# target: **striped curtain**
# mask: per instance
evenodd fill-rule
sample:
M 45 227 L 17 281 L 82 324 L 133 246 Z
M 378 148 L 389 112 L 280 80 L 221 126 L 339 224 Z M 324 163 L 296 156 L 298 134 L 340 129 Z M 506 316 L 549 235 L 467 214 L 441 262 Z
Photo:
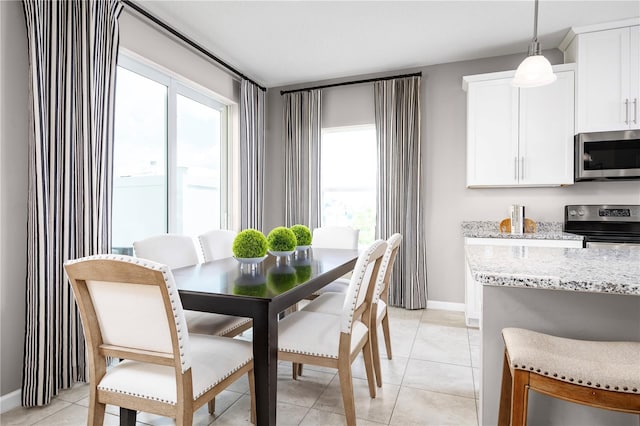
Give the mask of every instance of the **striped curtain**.
M 288 93 L 284 94 L 284 114 L 285 172 L 285 225 L 303 224 L 313 229 L 320 227 L 320 149 L 321 127 L 321 89 Z
M 241 213 L 241 229 L 251 228 L 262 230 L 264 211 L 264 182 L 265 160 L 265 92 L 255 84 L 247 80 L 243 79 L 241 83 L 240 122 L 240 169 L 241 189 L 240 193 Z
M 423 180 L 420 143 L 420 90 L 421 76 L 410 77 L 379 81 L 374 84 L 375 116 L 378 148 L 377 224 L 376 228 L 377 238 L 386 238 L 396 232 L 403 234 L 402 246 L 398 253 L 389 293 L 389 303 L 394 306 L 399 306 L 409 309 L 426 309 L 427 297 L 426 258 L 423 189 L 421 184 Z
M 84 335 L 72 291 L 63 271 L 63 264 L 66 260 L 93 254 L 110 252 L 114 94 L 118 38 L 118 16 L 121 10 L 120 1 L 54 1 L 23 0 L 28 37 L 31 113 L 29 150 L 28 239 L 26 297 L 27 308 L 22 397 L 23 406 L 45 405 L 62 389 L 70 387 L 75 381 L 87 381 L 87 372 Z

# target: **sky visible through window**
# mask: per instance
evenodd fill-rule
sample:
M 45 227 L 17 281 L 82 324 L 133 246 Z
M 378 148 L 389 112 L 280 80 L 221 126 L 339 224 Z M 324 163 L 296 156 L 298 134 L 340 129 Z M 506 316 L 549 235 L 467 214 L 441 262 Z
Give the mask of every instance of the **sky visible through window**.
M 322 226 L 349 226 L 360 229 L 360 245 L 369 244 L 375 239 L 377 159 L 375 125 L 359 126 L 323 129 L 321 145 L 321 202 Z

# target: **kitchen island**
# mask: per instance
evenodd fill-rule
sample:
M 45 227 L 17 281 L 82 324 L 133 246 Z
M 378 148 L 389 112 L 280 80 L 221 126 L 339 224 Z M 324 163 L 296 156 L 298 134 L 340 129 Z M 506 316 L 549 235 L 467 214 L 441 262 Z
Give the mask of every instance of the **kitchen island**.
M 481 424 L 492 425 L 497 423 L 503 353 L 501 330 L 505 327 L 519 327 L 569 338 L 597 340 L 619 340 L 640 341 L 640 249 L 590 249 L 511 246 L 466 246 L 467 261 L 472 275 L 477 284 L 482 286 L 481 333 L 481 367 L 480 410 Z M 529 424 L 601 425 L 609 424 L 638 426 L 638 416 L 596 409 L 556 400 L 531 391 L 529 399 Z M 640 365 L 640 354 L 638 354 L 638 369 Z

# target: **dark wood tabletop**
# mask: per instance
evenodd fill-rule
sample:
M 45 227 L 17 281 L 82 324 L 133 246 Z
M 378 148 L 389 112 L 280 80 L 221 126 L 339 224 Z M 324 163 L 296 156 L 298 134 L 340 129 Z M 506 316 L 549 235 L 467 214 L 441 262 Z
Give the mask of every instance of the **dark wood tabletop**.
M 257 421 L 258 425 L 276 425 L 278 330 L 278 314 L 345 274 L 353 270 L 358 256 L 358 250 L 334 249 L 311 249 L 302 253 L 297 253 L 286 258 L 277 258 L 269 256 L 257 266 L 241 265 L 235 258 L 228 258 L 202 264 L 172 270 L 184 309 L 248 317 L 253 318 L 253 342 Z

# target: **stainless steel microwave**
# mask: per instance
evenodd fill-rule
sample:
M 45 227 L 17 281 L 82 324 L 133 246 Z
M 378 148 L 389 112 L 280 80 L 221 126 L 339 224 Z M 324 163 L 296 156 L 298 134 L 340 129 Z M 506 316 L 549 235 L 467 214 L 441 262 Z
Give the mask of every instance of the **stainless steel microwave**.
M 598 180 L 621 180 L 640 179 L 640 130 L 625 130 L 621 131 L 583 133 L 575 135 L 575 181 Z

